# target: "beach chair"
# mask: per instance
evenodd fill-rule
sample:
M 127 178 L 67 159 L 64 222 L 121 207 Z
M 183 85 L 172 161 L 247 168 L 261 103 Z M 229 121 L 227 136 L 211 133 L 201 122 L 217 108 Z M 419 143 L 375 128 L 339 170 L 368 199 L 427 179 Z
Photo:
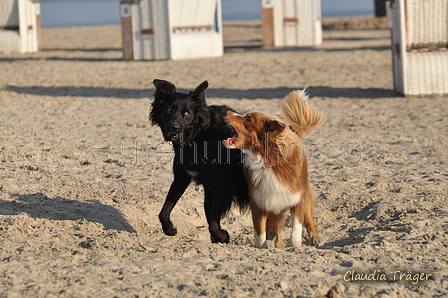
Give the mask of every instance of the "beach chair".
M 391 5 L 392 49 L 393 53 L 394 87 L 397 92 L 406 95 L 415 95 L 448 94 L 448 0 L 392 0 Z
M 262 12 L 263 45 L 269 47 L 273 46 L 277 47 L 312 46 L 320 45 L 322 42 L 321 4 L 320 0 L 261 0 Z
M 39 45 L 40 23 L 40 5 L 39 0 L 0 0 L 0 53 L 28 53 L 38 51 Z
M 123 43 L 123 59 L 128 60 L 154 60 L 173 59 L 171 60 L 223 56 L 222 22 L 221 9 L 221 0 L 128 0 L 120 2 Z

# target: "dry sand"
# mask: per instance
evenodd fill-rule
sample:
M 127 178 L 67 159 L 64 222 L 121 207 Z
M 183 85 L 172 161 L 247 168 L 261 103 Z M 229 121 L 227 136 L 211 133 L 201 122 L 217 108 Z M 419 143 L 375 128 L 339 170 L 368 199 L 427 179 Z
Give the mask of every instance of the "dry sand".
M 27 55 L 0 55 L 0 297 L 314 297 L 440 297 L 448 295 L 448 226 L 447 215 L 448 105 L 446 96 L 401 98 L 393 90 L 389 29 L 367 29 L 365 18 L 361 18 L 359 30 L 353 20 L 349 30 L 325 30 L 323 44 L 319 47 L 261 50 L 261 30 L 259 21 L 225 23 L 225 55 L 219 58 L 182 61 L 122 62 L 120 26 L 43 29 L 43 52 Z M 155 77 L 172 81 L 182 90 L 190 90 L 204 80 L 209 80 L 208 102 L 279 115 L 282 97 L 291 90 L 306 87 L 313 102 L 327 112 L 328 120 L 319 130 L 304 140 L 310 160 L 310 180 L 318 194 L 315 216 L 318 228 L 327 242 L 318 248 L 308 246 L 306 233 L 303 247 L 282 249 L 257 249 L 253 247 L 253 232 L 250 216 L 234 210 L 222 222 L 231 235 L 231 244 L 211 244 L 203 210 L 202 188 L 190 187 L 171 214 L 179 234 L 170 238 L 163 234 L 157 217 L 172 179 L 170 146 L 162 141 L 159 128 L 150 126 L 147 119 L 153 90 L 152 81 Z M 357 281 L 357 274 L 367 275 L 372 281 Z M 333 28 L 327 20 L 325 28 Z

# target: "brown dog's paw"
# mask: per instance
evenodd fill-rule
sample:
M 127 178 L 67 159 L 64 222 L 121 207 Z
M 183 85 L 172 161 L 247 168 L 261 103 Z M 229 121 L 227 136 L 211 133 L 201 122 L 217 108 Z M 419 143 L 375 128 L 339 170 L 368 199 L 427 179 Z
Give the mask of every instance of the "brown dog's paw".
M 320 234 L 316 234 L 312 233 L 311 234 L 309 238 L 309 244 L 312 246 L 322 246 L 320 245 L 324 244 L 324 238 Z

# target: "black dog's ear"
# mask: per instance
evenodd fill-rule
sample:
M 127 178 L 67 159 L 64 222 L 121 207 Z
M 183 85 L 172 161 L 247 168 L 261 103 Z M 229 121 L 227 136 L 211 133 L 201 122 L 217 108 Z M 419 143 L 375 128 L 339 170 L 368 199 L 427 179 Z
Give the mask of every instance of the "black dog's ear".
M 203 100 L 205 100 L 205 90 L 207 89 L 208 85 L 208 81 L 205 81 L 196 87 L 196 89 L 191 93 L 197 98 Z
M 152 125 L 160 125 L 160 119 L 159 119 L 163 105 L 165 100 L 168 96 L 176 94 L 176 90 L 175 86 L 171 83 L 167 81 L 163 80 L 156 79 L 152 82 L 155 85 L 156 89 L 154 93 L 154 100 L 152 103 L 152 107 L 149 115 L 149 119 Z
M 267 133 L 274 133 L 272 134 L 277 135 L 280 133 L 285 129 L 286 125 L 276 120 L 270 120 L 266 122 L 264 126 L 264 131 Z
M 163 95 L 172 95 L 176 93 L 176 90 L 175 85 L 167 81 L 158 79 L 155 79 L 153 82 L 156 88 L 154 95 L 155 97 Z

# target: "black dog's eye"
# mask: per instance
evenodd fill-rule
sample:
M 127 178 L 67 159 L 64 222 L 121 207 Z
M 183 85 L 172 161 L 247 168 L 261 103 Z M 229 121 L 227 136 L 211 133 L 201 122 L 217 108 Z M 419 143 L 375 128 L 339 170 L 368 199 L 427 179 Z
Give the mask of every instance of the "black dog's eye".
M 172 111 L 172 110 L 169 106 L 166 110 L 166 113 L 171 113 Z
M 185 111 L 184 114 L 187 118 L 188 117 L 192 115 L 191 114 L 189 111 Z

